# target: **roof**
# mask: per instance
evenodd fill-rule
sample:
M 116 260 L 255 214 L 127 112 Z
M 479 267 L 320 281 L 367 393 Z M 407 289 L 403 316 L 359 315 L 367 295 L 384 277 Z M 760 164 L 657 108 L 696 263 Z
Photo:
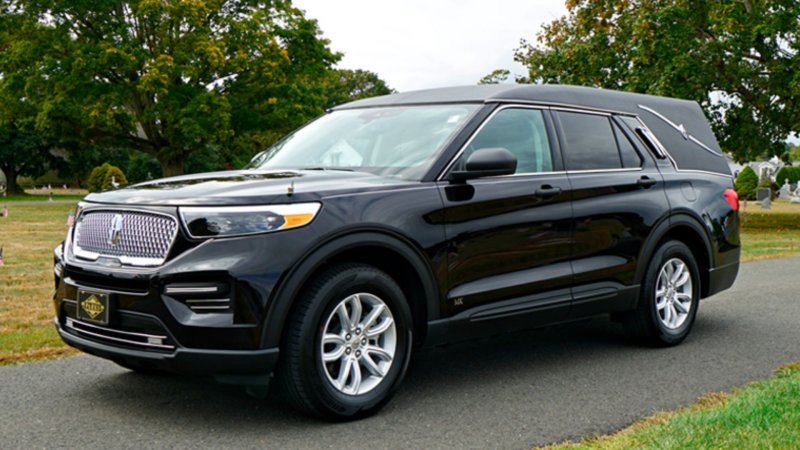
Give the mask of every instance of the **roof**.
M 638 116 L 669 151 L 679 168 L 684 169 L 701 170 L 731 174 L 719 145 L 700 106 L 694 101 L 596 88 L 564 85 L 523 85 L 499 84 L 452 87 L 413 91 L 363 99 L 337 106 L 334 110 L 390 106 L 454 103 L 526 103 L 604 111 Z

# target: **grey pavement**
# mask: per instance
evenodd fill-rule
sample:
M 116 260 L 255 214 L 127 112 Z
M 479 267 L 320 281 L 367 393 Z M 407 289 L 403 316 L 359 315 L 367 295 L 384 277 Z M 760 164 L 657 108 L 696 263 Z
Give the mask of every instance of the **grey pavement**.
M 319 422 L 294 413 L 273 393 L 263 401 L 250 398 L 240 388 L 220 385 L 208 380 L 171 376 L 148 376 L 129 372 L 101 359 L 84 356 L 0 368 L 0 448 L 492 448 L 523 448 L 617 430 L 644 416 L 686 404 L 709 391 L 725 391 L 771 375 L 774 367 L 800 359 L 800 257 L 744 264 L 735 288 L 702 302 L 693 332 L 683 345 L 667 349 L 642 348 L 628 341 L 618 324 L 597 320 L 464 343 L 417 353 L 402 388 L 390 404 L 377 416 L 353 423 L 335 424 Z

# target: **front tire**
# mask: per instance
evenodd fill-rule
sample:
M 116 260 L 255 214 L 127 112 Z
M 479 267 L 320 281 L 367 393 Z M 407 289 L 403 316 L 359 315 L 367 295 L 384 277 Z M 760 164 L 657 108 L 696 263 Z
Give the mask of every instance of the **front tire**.
M 647 345 L 663 347 L 677 345 L 687 337 L 691 329 L 698 310 L 700 294 L 700 282 L 699 271 L 693 255 L 688 247 L 681 242 L 672 240 L 662 244 L 654 254 L 648 266 L 644 279 L 637 309 L 626 316 L 624 320 L 625 327 L 634 338 Z
M 401 382 L 408 364 L 412 342 L 412 321 L 409 307 L 401 289 L 391 277 L 374 267 L 362 264 L 345 264 L 332 267 L 315 279 L 301 295 L 287 325 L 287 331 L 283 344 L 282 360 L 278 368 L 277 378 L 283 392 L 292 405 L 303 412 L 328 420 L 346 420 L 360 418 L 373 414 L 386 404 Z

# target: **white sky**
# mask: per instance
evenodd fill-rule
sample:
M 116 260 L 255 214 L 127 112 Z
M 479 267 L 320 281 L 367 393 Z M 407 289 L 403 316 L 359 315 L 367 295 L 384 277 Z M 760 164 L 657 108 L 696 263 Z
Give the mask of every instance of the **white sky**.
M 378 74 L 392 88 L 401 91 L 448 86 L 476 84 L 480 78 L 496 69 L 509 69 L 513 74 L 526 75 L 524 67 L 513 61 L 514 50 L 518 48 L 521 37 L 532 41 L 542 25 L 567 13 L 563 0 L 402 0 L 398 1 L 362 0 L 294 0 L 293 4 L 306 12 L 307 17 L 317 19 L 324 36 L 330 40 L 332 49 L 344 53 L 339 68 L 370 70 Z

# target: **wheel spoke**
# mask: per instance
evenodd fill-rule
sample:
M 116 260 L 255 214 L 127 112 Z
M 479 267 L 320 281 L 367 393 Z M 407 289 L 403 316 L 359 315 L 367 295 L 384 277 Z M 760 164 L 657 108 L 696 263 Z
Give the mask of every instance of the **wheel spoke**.
M 672 328 L 677 327 L 677 323 L 679 319 L 679 316 L 675 306 L 675 305 L 674 301 L 673 303 L 669 305 L 669 307 L 671 311 L 671 324 Z
M 352 324 L 346 308 L 346 301 L 341 303 L 336 309 L 336 313 L 338 316 L 341 323 L 342 328 L 345 332 L 349 332 L 352 328 Z
M 374 375 L 380 377 L 385 376 L 385 373 L 380 367 L 372 358 L 369 353 L 365 351 L 364 355 L 362 356 L 361 360 L 369 371 Z
M 672 264 L 668 263 L 664 268 L 665 282 L 669 282 L 672 278 L 674 271 L 674 267 Z
M 356 359 L 351 359 L 352 369 L 351 371 L 352 375 L 352 383 L 350 389 L 348 389 L 350 393 L 354 394 L 358 393 L 362 380 L 362 376 L 361 369 L 360 365 Z
M 383 317 L 383 320 L 372 328 L 365 331 L 366 337 L 375 337 L 381 335 L 391 327 L 392 327 L 394 322 L 391 317 Z
M 660 295 L 656 294 L 656 307 L 658 311 L 662 310 L 665 306 L 667 302 L 667 300 L 663 293 Z
M 684 314 L 688 313 L 689 309 L 688 305 L 685 304 L 679 301 L 677 301 L 673 303 L 677 313 Z
M 372 309 L 368 315 L 361 323 L 361 328 L 365 331 L 369 329 L 382 314 L 385 308 L 383 305 L 375 305 Z
M 669 326 L 671 326 L 672 320 L 672 310 L 669 305 L 670 304 L 666 304 L 664 310 L 664 322 Z
M 684 271 L 680 273 L 680 275 L 677 280 L 675 280 L 674 284 L 677 288 L 683 286 L 690 280 L 691 276 L 688 270 L 684 270 Z
M 345 390 L 347 380 L 350 376 L 351 368 L 354 362 L 353 358 L 349 357 L 342 361 L 337 379 L 335 381 L 338 389 Z
M 350 321 L 351 327 L 355 326 L 359 323 L 361 319 L 362 309 L 362 304 L 360 298 L 358 294 L 357 294 L 350 297 L 351 311 L 350 317 Z
M 685 264 L 682 262 L 676 262 L 675 264 L 674 271 L 672 275 L 670 280 L 673 284 L 677 284 L 678 279 L 681 278 L 681 277 L 685 270 Z
M 335 334 L 328 333 L 323 336 L 323 362 L 330 362 L 338 360 L 344 354 L 345 350 L 345 341 L 343 337 L 339 335 Z M 325 351 L 325 345 L 335 345 L 334 349 L 330 351 Z
M 376 346 L 367 346 L 364 351 L 370 355 L 375 355 L 388 362 L 392 361 L 392 356 L 387 352 L 381 348 Z

